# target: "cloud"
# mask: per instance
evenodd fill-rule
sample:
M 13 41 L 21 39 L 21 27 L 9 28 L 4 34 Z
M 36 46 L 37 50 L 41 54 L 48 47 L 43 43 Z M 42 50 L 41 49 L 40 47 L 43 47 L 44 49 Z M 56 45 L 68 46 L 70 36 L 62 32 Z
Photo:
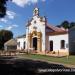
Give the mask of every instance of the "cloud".
M 14 27 L 11 26 L 9 26 L 4 29 L 9 30 L 10 30 Z
M 0 29 L 1 28 L 4 26 L 0 25 Z
M 6 23 L 10 20 L 8 19 L 14 19 L 16 15 L 16 13 L 12 11 L 7 10 L 6 12 L 6 16 L 4 18 L 0 18 L 0 22 L 2 22 Z
M 7 10 L 6 13 L 7 17 L 10 19 L 14 19 L 16 14 L 15 12 Z
M 14 24 L 13 27 L 18 27 L 18 25 Z
M 8 20 L 4 18 L 1 18 L 0 21 L 6 23 L 7 23 Z
M 19 26 L 15 24 L 13 25 L 11 25 L 5 28 L 7 30 L 12 30 L 13 28 L 17 28 Z
M 47 0 L 42 0 L 42 2 L 45 2 Z
M 33 4 L 40 2 L 39 1 L 45 2 L 47 0 L 12 0 L 12 2 L 21 7 L 25 7 L 23 6 Z

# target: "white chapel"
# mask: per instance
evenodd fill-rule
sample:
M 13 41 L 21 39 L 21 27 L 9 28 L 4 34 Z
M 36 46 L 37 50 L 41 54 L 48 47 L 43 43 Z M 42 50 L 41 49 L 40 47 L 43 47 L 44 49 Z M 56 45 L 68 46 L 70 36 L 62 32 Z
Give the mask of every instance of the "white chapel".
M 69 41 L 68 34 L 68 30 L 66 30 L 63 28 L 59 28 L 55 26 L 49 24 L 46 18 L 47 17 L 41 17 L 40 15 L 39 8 L 34 8 L 33 12 L 33 16 L 28 22 L 26 26 L 26 34 L 24 36 L 17 38 L 17 44 L 18 42 L 17 49 L 20 50 L 24 49 L 25 50 L 29 48 L 32 49 L 32 47 L 35 51 L 43 53 L 46 51 L 48 52 L 52 52 L 56 53 L 59 52 L 65 54 L 69 53 L 69 43 L 68 39 Z

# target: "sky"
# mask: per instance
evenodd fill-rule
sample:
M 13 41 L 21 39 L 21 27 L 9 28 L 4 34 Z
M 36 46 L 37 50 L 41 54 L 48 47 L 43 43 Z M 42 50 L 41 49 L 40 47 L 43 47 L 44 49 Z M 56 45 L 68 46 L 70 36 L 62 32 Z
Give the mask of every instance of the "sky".
M 55 25 L 55 26 L 60 24 L 65 20 L 69 21 L 70 22 L 75 22 L 75 0 L 12 0 L 12 2 L 10 1 L 7 2 L 7 8 L 6 15 L 5 17 L 0 19 L 0 30 L 2 29 L 11 30 L 13 32 L 14 36 L 15 37 L 25 34 L 26 25 L 27 21 L 33 17 L 33 10 L 36 6 L 38 7 L 40 12 L 40 16 L 46 16 L 49 24 L 54 25 Z

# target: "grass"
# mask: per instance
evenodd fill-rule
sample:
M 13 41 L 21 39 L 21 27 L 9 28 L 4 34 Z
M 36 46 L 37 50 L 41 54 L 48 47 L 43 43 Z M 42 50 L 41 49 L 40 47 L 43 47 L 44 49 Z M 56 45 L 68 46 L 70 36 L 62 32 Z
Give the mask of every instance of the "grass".
M 67 57 L 52 57 L 44 55 L 32 54 L 27 54 L 29 55 L 25 54 L 24 55 L 20 55 L 20 57 L 24 58 L 33 59 L 37 59 L 46 61 L 59 63 L 72 65 L 75 65 L 75 56 L 73 55 L 69 56 L 68 60 Z

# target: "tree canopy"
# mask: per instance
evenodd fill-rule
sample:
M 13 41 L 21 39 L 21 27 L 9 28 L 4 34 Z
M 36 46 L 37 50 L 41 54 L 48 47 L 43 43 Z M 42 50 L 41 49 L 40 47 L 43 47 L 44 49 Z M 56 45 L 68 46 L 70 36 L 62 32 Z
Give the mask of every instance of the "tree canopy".
M 0 30 L 0 49 L 3 49 L 4 47 L 4 43 L 9 40 L 13 38 L 13 33 L 11 31 L 5 30 Z
M 6 8 L 7 10 L 6 6 L 6 2 L 9 0 L 0 0 L 0 18 L 4 17 L 6 14 Z
M 68 21 L 64 21 L 59 25 L 56 26 L 58 27 L 62 27 L 66 29 L 69 29 L 73 27 L 74 25 L 75 27 L 75 22 L 71 22 L 71 23 Z
M 75 26 L 75 22 L 71 22 L 70 25 L 69 29 L 70 28 L 71 28 Z

